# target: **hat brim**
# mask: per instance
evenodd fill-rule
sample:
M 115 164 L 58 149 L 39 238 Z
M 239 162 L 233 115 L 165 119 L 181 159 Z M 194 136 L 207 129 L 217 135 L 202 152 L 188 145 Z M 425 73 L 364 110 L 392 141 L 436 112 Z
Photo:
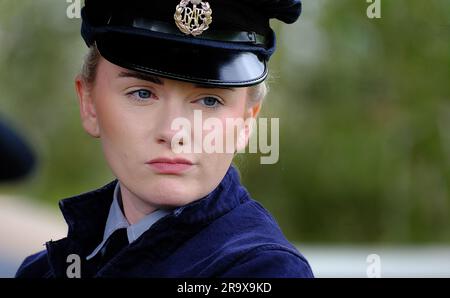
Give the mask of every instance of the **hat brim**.
M 109 32 L 98 37 L 96 42 L 100 54 L 107 60 L 112 63 L 125 68 L 166 78 L 184 81 L 203 85 L 214 86 L 243 87 L 255 85 L 265 80 L 268 72 L 266 61 L 255 53 L 220 49 L 165 40 L 141 36 Z

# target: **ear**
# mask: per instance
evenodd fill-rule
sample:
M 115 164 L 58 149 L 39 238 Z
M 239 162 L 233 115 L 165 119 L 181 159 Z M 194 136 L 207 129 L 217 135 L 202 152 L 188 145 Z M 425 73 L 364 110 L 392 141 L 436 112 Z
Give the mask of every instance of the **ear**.
M 262 101 L 257 101 L 259 102 L 252 103 L 250 107 L 247 107 L 247 108 L 244 119 L 250 118 L 254 118 L 256 119 L 260 112 L 262 105 Z
M 246 109 L 244 118 L 245 124 L 243 128 L 240 132 L 238 137 L 237 148 L 237 152 L 243 152 L 245 149 L 248 143 L 250 138 L 253 131 L 253 126 L 252 126 L 256 120 L 260 112 L 262 106 L 262 102 L 260 101 L 258 102 L 250 104 L 252 105 Z
M 75 85 L 79 103 L 80 110 L 80 114 L 83 128 L 88 134 L 95 138 L 100 138 L 100 132 L 96 110 L 92 96 L 87 84 L 79 74 L 75 80 Z

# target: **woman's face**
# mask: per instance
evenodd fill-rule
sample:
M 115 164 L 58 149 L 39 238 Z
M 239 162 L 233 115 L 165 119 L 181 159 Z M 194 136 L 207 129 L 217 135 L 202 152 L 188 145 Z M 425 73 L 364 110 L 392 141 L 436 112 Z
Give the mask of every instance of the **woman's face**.
M 223 126 L 223 143 L 232 130 L 226 128 L 227 119 L 256 117 L 261 105 L 248 106 L 248 88 L 209 88 L 179 81 L 140 74 L 115 65 L 102 58 L 98 66 L 96 80 L 92 86 L 87 86 L 79 76 L 76 83 L 80 102 L 80 109 L 84 128 L 90 135 L 100 138 L 106 159 L 114 174 L 121 182 L 122 190 L 156 208 L 180 206 L 202 198 L 210 192 L 220 183 L 232 161 L 234 154 L 224 149 L 224 153 L 206 153 L 201 142 L 211 130 L 202 129 L 202 139 L 194 138 L 194 111 L 201 111 L 203 122 L 210 117 L 217 118 Z M 191 145 L 185 138 L 178 144 L 192 148 L 195 144 L 201 146 L 201 153 L 193 152 L 175 154 L 172 145 L 172 139 L 181 133 L 190 134 Z M 156 158 L 182 158 L 193 164 L 189 166 L 173 166 L 162 163 L 148 163 Z M 191 131 L 184 128 L 172 129 L 172 122 L 182 116 L 191 123 Z

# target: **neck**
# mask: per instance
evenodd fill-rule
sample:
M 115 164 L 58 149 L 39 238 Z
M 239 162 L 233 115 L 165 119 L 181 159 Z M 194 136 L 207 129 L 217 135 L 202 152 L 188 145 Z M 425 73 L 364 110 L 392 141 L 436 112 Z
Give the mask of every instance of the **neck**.
M 122 197 L 123 211 L 126 218 L 131 225 L 136 223 L 149 214 L 152 213 L 158 209 L 157 207 L 147 202 L 145 202 L 130 191 L 122 184 L 120 186 L 121 195 Z

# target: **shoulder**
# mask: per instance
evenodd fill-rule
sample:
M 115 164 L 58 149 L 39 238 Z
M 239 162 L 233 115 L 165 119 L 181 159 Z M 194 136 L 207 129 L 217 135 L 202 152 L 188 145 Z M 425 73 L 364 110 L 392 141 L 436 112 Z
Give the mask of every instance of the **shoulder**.
M 259 278 L 313 278 L 314 276 L 311 268 L 307 260 L 300 254 L 276 245 L 267 245 L 263 246 L 260 246 L 246 253 L 236 260 L 220 277 L 242 278 L 246 277 Z
M 220 255 L 219 260 L 211 262 L 222 277 L 251 277 L 255 278 L 284 277 L 313 277 L 313 273 L 307 260 L 297 249 L 294 245 L 287 240 L 275 219 L 261 204 L 252 199 L 248 199 L 235 209 L 213 222 L 208 228 L 209 233 L 208 240 L 214 239 L 214 244 L 205 245 L 205 247 L 212 246 L 215 256 Z
M 211 224 L 210 229 L 211 230 L 224 236 L 224 241 L 231 241 L 234 243 L 238 243 L 267 244 L 276 244 L 290 248 L 295 249 L 293 245 L 287 240 L 277 222 L 275 218 L 258 202 L 250 198 L 234 209 Z
M 223 273 L 222 277 L 242 277 L 265 278 L 309 278 L 314 277 L 311 267 L 305 257 L 298 251 L 294 245 L 287 240 L 280 228 L 276 220 L 267 209 L 266 209 L 258 202 L 250 198 L 244 203 L 229 214 L 230 220 L 236 223 L 239 233 L 233 236 L 232 242 L 241 244 L 241 248 L 248 248 L 240 251 L 236 256 L 233 263 L 229 264 L 228 269 Z
M 48 277 L 51 271 L 50 268 L 47 257 L 47 252 L 48 251 L 44 250 L 26 257 L 18 269 L 15 276 L 17 278 L 29 278 Z

